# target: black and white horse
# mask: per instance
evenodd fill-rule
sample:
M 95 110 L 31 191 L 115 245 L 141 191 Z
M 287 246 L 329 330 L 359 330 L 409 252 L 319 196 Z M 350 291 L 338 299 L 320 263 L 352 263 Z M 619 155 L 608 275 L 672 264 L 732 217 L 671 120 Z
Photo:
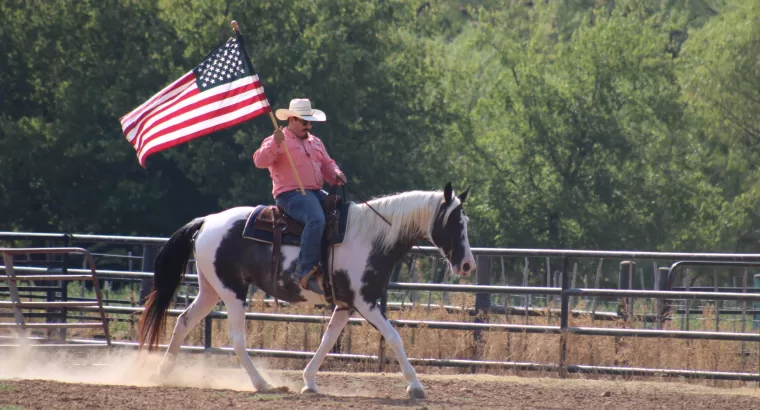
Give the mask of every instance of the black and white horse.
M 449 182 L 443 191 L 412 191 L 370 200 L 368 204 L 388 221 L 390 225 L 376 214 L 367 204 L 350 204 L 347 225 L 343 243 L 334 247 L 333 272 L 335 298 L 348 306 L 335 308 L 320 345 L 302 374 L 305 384 L 302 392 L 317 392 L 316 373 L 353 312 L 357 312 L 380 331 L 395 353 L 403 374 L 409 384 L 406 392 L 413 398 L 424 398 L 424 389 L 406 355 L 400 336 L 381 312 L 377 303 L 386 290 L 393 267 L 419 240 L 427 240 L 436 246 L 448 261 L 453 273 L 466 276 L 476 268 L 468 240 L 466 217 L 463 208 L 469 189 L 455 197 Z M 190 331 L 222 300 L 228 312 L 228 332 L 235 351 L 258 392 L 271 388 L 254 366 L 246 350 L 244 301 L 250 284 L 279 299 L 290 302 L 324 303 L 322 297 L 301 288 L 292 275 L 300 249 L 294 246 L 283 246 L 278 275 L 272 275 L 271 245 L 242 237 L 243 228 L 253 207 L 237 207 L 193 220 L 175 232 L 163 247 L 156 259 L 153 290 L 146 303 L 139 330 L 140 346 L 154 351 L 164 328 L 166 311 L 174 297 L 193 251 L 199 276 L 199 294 L 189 308 L 179 316 L 167 351 L 159 367 L 161 375 L 166 375 L 172 370 L 181 345 Z

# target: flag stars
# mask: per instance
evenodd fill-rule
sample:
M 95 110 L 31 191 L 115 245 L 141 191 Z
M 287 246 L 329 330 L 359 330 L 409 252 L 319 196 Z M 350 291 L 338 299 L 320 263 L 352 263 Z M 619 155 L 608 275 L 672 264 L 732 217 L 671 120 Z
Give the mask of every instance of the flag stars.
M 204 61 L 196 67 L 194 72 L 198 80 L 198 87 L 203 90 L 222 84 L 234 81 L 247 75 L 247 66 L 243 64 L 244 53 L 241 52 L 237 39 L 232 39 L 221 47 Z

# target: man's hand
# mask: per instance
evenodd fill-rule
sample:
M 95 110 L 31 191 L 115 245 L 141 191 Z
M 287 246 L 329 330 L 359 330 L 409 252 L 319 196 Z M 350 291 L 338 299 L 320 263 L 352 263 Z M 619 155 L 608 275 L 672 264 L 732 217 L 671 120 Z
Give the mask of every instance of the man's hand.
M 346 177 L 345 176 L 342 172 L 339 172 L 336 176 L 339 182 L 338 185 L 344 185 L 347 181 Z
M 279 145 L 284 141 L 284 139 L 283 128 L 281 127 L 280 127 L 274 131 L 274 140 L 278 146 Z

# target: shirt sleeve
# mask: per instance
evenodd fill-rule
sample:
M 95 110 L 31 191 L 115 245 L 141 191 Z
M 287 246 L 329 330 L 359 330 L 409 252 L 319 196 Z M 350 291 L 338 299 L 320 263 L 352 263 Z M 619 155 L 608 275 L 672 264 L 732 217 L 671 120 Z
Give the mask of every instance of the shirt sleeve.
M 260 147 L 253 155 L 253 162 L 257 168 L 267 168 L 277 161 L 280 153 L 280 146 L 275 143 L 273 136 L 268 136 L 262 143 Z
M 318 147 L 322 153 L 321 160 L 321 169 L 323 176 L 327 182 L 333 185 L 338 184 L 337 176 L 341 171 L 334 160 L 329 156 L 326 149 L 321 141 L 318 142 Z

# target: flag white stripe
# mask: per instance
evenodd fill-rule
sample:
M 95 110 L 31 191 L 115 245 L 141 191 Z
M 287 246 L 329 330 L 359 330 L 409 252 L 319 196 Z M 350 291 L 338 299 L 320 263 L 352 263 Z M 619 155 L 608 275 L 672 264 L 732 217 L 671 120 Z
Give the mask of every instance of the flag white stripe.
M 191 82 L 185 87 L 172 92 L 176 96 L 170 96 L 168 100 L 163 98 L 154 106 L 150 108 L 150 111 L 159 111 L 166 107 L 170 107 L 175 103 L 175 109 L 165 111 L 157 115 L 153 116 L 149 114 L 143 117 L 140 121 L 140 123 L 135 125 L 129 132 L 127 139 L 136 147 L 140 146 L 147 130 L 157 121 L 162 118 L 168 113 L 176 111 L 178 106 L 180 108 L 185 106 L 188 104 L 182 102 L 185 94 L 190 93 L 198 89 L 195 82 Z M 133 141 L 135 137 L 139 137 L 134 143 Z M 192 101 L 198 101 L 196 99 Z
M 157 93 L 147 101 L 123 117 L 121 121 L 123 130 L 125 130 L 131 124 L 145 111 L 152 109 L 153 106 L 160 104 L 167 99 L 170 98 L 183 90 L 188 86 L 194 84 L 191 80 L 185 87 L 175 90 L 163 95 L 168 90 L 170 90 L 177 85 L 177 84 L 187 80 L 187 75 L 193 75 L 192 71 L 187 73 L 174 82 Z
M 161 132 L 166 129 L 177 125 L 194 118 L 208 113 L 237 103 L 243 100 L 250 99 L 258 95 L 263 93 L 263 86 L 231 97 L 204 105 L 180 115 L 174 116 L 170 119 L 155 126 L 147 126 L 143 129 L 148 131 L 141 135 L 139 149 L 142 150 L 142 146 L 156 134 Z M 151 124 L 168 117 L 176 111 L 192 103 L 205 99 L 211 95 L 210 90 L 187 99 L 188 104 L 184 102 L 168 110 L 151 120 Z M 223 86 L 215 87 L 213 95 L 226 92 L 239 87 L 248 85 L 252 82 L 242 83 L 244 79 Z
M 135 146 L 139 146 L 142 142 L 143 135 L 157 119 L 162 117 L 160 116 L 152 116 L 148 114 L 141 118 L 139 123 L 132 127 L 127 136 L 128 140 Z M 171 95 L 156 102 L 157 105 L 150 107 L 148 111 L 159 111 L 166 106 L 170 106 L 173 104 L 177 104 L 178 101 L 182 101 L 184 95 L 198 89 L 195 83 L 191 82 L 185 87 L 174 91 Z M 135 137 L 139 137 L 140 137 L 135 142 Z
M 179 101 L 175 100 L 171 101 L 170 104 L 175 104 L 174 106 L 149 119 L 147 123 L 141 127 L 134 127 L 130 135 L 140 129 L 142 134 L 135 145 L 138 149 L 143 143 L 143 141 L 151 136 L 152 125 L 179 110 L 203 100 L 234 89 L 252 84 L 259 79 L 257 76 L 253 76 L 240 79 L 222 86 L 216 87 L 193 96 Z M 192 87 L 185 92 L 191 92 L 197 89 L 196 83 L 192 83 Z M 164 107 L 156 107 L 156 110 Z M 149 132 L 149 134 L 144 133 Z
M 181 138 L 187 135 L 231 121 L 237 118 L 242 117 L 268 106 L 268 102 L 266 100 L 262 101 L 258 101 L 253 104 L 247 105 L 235 111 L 192 125 L 154 139 L 147 142 L 139 151 L 138 157 L 142 164 L 145 153 L 155 146 L 177 139 Z
M 150 128 L 155 122 L 169 114 L 207 97 L 211 97 L 238 87 L 250 84 L 259 80 L 258 75 L 254 75 L 240 79 L 228 84 L 234 84 L 234 87 L 217 87 L 185 100 L 182 99 L 183 95 L 197 89 L 196 83 L 192 81 L 182 88 L 173 91 L 154 103 L 152 107 L 147 107 L 142 111 L 159 111 L 165 107 L 173 104 L 177 104 L 176 106 L 163 112 L 159 115 L 148 119 L 149 115 L 142 118 L 141 123 L 134 126 L 127 135 L 127 139 L 134 147 L 139 147 L 142 143 L 143 136 L 135 142 L 134 140 L 137 135 L 138 130 L 142 129 L 143 132 Z M 128 124 L 123 125 L 124 131 L 139 115 L 132 117 Z M 148 123 L 143 124 L 144 121 L 148 121 Z
M 191 71 L 186 73 L 175 81 L 157 93 L 145 102 L 139 106 L 123 117 L 124 121 L 128 120 L 139 114 L 140 112 L 144 111 L 145 107 L 149 106 L 154 104 L 155 100 L 160 97 L 169 90 L 175 87 L 180 83 L 188 81 L 188 76 L 194 76 Z

